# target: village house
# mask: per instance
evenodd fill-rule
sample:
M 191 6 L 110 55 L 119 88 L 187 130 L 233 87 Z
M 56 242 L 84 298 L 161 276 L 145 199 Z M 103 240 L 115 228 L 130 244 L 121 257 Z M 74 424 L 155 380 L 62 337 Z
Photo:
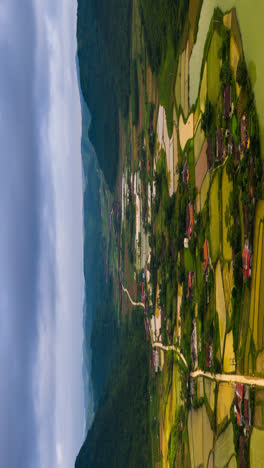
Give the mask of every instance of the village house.
M 206 347 L 206 366 L 209 370 L 212 366 L 213 354 L 213 349 L 212 344 L 208 344 L 207 342 Z
M 183 183 L 185 187 L 185 189 L 188 185 L 189 179 L 189 166 L 187 160 L 185 160 L 184 166 L 182 171 L 182 175 Z
M 198 363 L 197 348 L 197 330 L 196 321 L 194 318 L 193 323 L 193 329 L 191 337 L 191 350 L 192 362 L 194 370 L 198 367 Z
M 203 264 L 203 271 L 206 276 L 206 274 L 208 269 L 209 263 L 209 252 L 208 243 L 207 239 L 204 240 L 203 249 L 203 255 L 204 259 Z
M 249 142 L 248 135 L 248 121 L 246 113 L 244 113 L 241 118 L 240 123 L 240 135 L 241 139 L 240 146 L 240 152 L 243 153 L 244 153 L 245 149 L 249 148 L 248 147 Z
M 236 416 L 238 426 L 241 426 L 242 424 L 242 418 L 241 409 L 243 398 L 243 384 L 236 384 L 235 387 L 234 409 L 234 412 Z
M 191 234 L 193 229 L 194 223 L 194 208 L 192 203 L 188 203 L 186 210 L 186 233 L 189 239 L 190 239 Z
M 251 424 L 251 411 L 249 393 L 249 387 L 250 386 L 246 385 L 244 390 L 244 422 L 245 426 L 244 431 L 244 435 L 247 436 L 249 435 L 249 432 Z
M 244 278 L 248 278 L 251 277 L 252 259 L 252 255 L 251 250 L 249 246 L 249 242 L 246 238 L 242 254 L 243 268 L 243 274 Z
M 223 115 L 224 119 L 228 119 L 231 118 L 232 114 L 232 94 L 231 85 L 227 85 L 224 90 L 223 105 Z
M 224 147 L 223 132 L 222 128 L 220 128 L 217 130 L 216 139 L 216 157 L 217 161 L 221 161 L 223 157 Z
M 194 272 L 190 272 L 188 273 L 187 282 L 187 290 L 186 297 L 190 300 L 194 299 L 193 298 L 193 290 L 195 274 Z
M 212 137 L 208 137 L 208 142 L 206 151 L 207 159 L 207 170 L 210 172 L 212 170 L 214 157 L 213 154 L 213 146 Z

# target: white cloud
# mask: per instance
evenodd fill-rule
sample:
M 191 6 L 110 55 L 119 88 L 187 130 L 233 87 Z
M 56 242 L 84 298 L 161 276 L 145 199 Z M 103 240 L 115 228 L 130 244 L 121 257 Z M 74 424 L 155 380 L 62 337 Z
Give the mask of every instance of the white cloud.
M 47 64 L 48 71 L 50 104 L 42 119 L 42 147 L 41 156 L 42 178 L 42 251 L 40 267 L 40 303 L 41 317 L 38 367 L 36 373 L 39 383 L 37 387 L 37 404 L 40 426 L 39 442 L 40 452 L 40 467 L 55 466 L 72 467 L 83 440 L 85 415 L 82 374 L 82 358 L 83 331 L 82 327 L 84 291 L 83 264 L 82 170 L 81 161 L 81 113 L 75 61 L 76 47 L 76 14 L 77 2 L 73 0 L 57 0 L 55 9 L 38 0 L 36 10 L 39 35 L 39 73 L 44 72 L 40 50 L 47 47 L 49 60 Z M 52 443 L 52 460 L 48 459 L 46 448 Z M 54 278 L 48 278 L 51 266 L 54 272 Z M 45 420 L 47 413 L 51 416 Z

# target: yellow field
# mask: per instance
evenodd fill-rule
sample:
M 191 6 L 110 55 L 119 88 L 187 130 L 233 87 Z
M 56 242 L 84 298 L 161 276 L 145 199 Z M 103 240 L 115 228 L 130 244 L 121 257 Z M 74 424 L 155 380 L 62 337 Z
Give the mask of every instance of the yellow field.
M 233 384 L 231 384 L 224 382 L 225 383 L 220 383 L 219 388 L 217 402 L 217 423 L 218 425 L 227 417 L 229 420 L 230 416 L 230 410 L 234 397 L 234 388 Z
M 240 55 L 238 47 L 234 37 L 232 33 L 231 35 L 230 44 L 230 62 L 231 68 L 233 72 L 235 77 L 236 77 L 236 73 L 237 67 L 239 61 Z M 239 95 L 240 91 L 240 87 L 236 80 L 236 90 L 237 96 Z
M 206 61 L 204 68 L 200 91 L 200 108 L 203 113 L 205 110 L 205 104 L 207 93 L 207 63 Z
M 263 466 L 264 454 L 264 431 L 259 430 L 254 427 L 252 433 L 250 440 L 250 456 L 251 466 L 254 468 L 262 468 Z
M 191 113 L 188 118 L 186 122 L 187 123 L 184 123 L 182 115 L 180 115 L 179 126 L 179 136 L 181 149 L 184 150 L 186 144 L 189 139 L 193 138 L 193 113 Z
M 205 202 L 206 201 L 209 188 L 210 182 L 210 176 L 208 171 L 204 179 L 201 187 L 200 198 L 200 202 L 201 210 L 203 209 Z
M 259 352 L 257 356 L 256 363 L 256 372 L 262 374 L 264 374 L 264 350 L 260 352 Z
M 215 402 L 215 391 L 216 383 L 210 379 L 205 378 L 204 381 L 204 385 L 205 393 L 210 407 L 214 412 Z
M 235 452 L 234 444 L 233 439 L 233 429 L 231 421 L 224 432 L 220 434 L 220 435 L 216 441 L 215 446 L 215 467 L 219 468 L 222 467 L 226 466 L 229 461 L 231 457 Z
M 226 171 L 226 167 L 224 167 L 222 179 L 222 237 L 223 255 L 224 259 L 228 261 L 232 259 L 232 249 L 230 244 L 227 239 L 227 228 L 225 220 L 226 207 L 228 206 L 229 202 L 229 195 L 233 188 L 233 186 L 232 182 L 228 180 L 228 177 Z M 233 223 L 233 220 L 231 220 L 231 223 Z
M 210 456 L 208 462 L 208 467 L 206 468 L 214 468 L 214 454 L 213 450 L 210 454 Z
M 223 274 L 222 272 L 223 277 L 224 291 L 225 296 L 226 310 L 229 311 L 231 307 L 231 299 L 233 284 L 233 270 L 231 266 L 228 269 L 228 265 L 226 262 L 223 268 Z M 231 312 L 229 315 L 231 316 Z
M 223 365 L 224 373 L 230 373 L 235 372 L 235 355 L 233 349 L 233 334 L 232 329 L 226 336 L 225 345 L 224 356 Z
M 200 120 L 195 133 L 194 138 L 194 149 L 195 165 L 198 160 L 204 141 L 205 138 L 204 133 L 201 127 L 201 120 Z
M 262 300 L 260 291 L 263 291 L 264 285 L 264 267 L 263 244 L 264 240 L 263 231 L 263 223 L 261 220 L 264 216 L 264 201 L 259 201 L 257 205 L 255 220 L 254 242 L 252 275 L 251 292 L 250 314 L 249 323 L 249 327 L 253 334 L 255 344 L 257 350 L 261 350 L 263 347 L 263 313 L 264 301 Z M 247 347 L 248 349 L 248 342 Z
M 191 467 L 197 467 L 201 465 L 206 466 L 208 461 L 210 451 L 213 447 L 213 432 L 210 426 L 209 418 L 208 417 L 205 406 L 204 405 L 197 410 L 190 410 L 188 417 L 188 428 L 189 442 L 191 462 Z
M 210 190 L 209 206 L 210 224 L 210 250 L 213 262 L 216 260 L 219 252 L 220 242 L 220 220 L 218 198 L 218 178 L 217 173 L 213 180 Z
M 221 353 L 221 357 L 223 357 L 224 342 L 226 329 L 226 311 L 224 291 L 222 277 L 220 262 L 218 261 L 215 272 L 216 297 L 216 310 L 218 314 L 219 322 L 220 341 Z
M 199 398 L 204 396 L 204 389 L 203 376 L 202 378 L 201 376 L 197 378 L 197 397 Z
M 258 429 L 263 430 L 264 424 L 263 406 L 263 405 L 259 404 L 261 405 L 256 404 L 255 406 L 254 415 L 254 427 L 256 427 Z
M 228 468 L 237 468 L 237 464 L 235 454 L 231 459 L 228 465 Z
M 175 87 L 175 97 L 177 106 L 179 107 L 181 103 L 181 60 L 179 60 L 178 63 L 177 73 Z

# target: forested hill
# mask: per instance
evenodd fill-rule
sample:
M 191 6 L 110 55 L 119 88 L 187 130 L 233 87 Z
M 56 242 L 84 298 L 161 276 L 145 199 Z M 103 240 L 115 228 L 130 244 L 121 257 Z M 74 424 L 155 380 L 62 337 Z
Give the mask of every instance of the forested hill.
M 115 185 L 118 164 L 119 130 L 118 111 L 120 110 L 125 117 L 127 113 L 130 89 L 130 49 L 131 27 L 131 0 L 78 0 L 77 36 L 81 86 L 84 98 L 91 112 L 92 120 L 89 132 L 89 136 L 97 155 L 100 166 L 104 173 L 107 182 L 112 191 Z
M 126 468 L 142 467 L 147 468 L 151 466 L 150 438 L 148 418 L 149 395 L 148 388 L 149 364 L 151 354 L 149 345 L 146 341 L 143 315 L 141 309 L 136 309 L 133 313 L 131 318 L 124 322 L 118 333 L 116 349 L 114 353 L 115 361 L 110 377 L 100 400 L 93 424 L 76 460 L 75 468 Z M 102 347 L 101 354 L 106 351 Z

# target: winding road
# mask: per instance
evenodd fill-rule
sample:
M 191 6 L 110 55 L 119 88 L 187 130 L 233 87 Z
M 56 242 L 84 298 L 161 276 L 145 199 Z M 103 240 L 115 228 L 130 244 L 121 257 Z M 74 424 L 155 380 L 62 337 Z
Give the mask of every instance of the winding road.
M 264 387 L 264 378 L 258 377 L 249 376 L 237 374 L 212 374 L 208 372 L 205 372 L 201 370 L 197 370 L 190 373 L 190 376 L 194 378 L 201 376 L 214 380 L 222 382 L 233 383 L 239 383 L 249 385 L 255 385 L 260 387 Z M 162 349 L 164 351 L 175 351 L 181 359 L 187 368 L 188 366 L 186 360 L 183 354 L 179 350 L 179 348 L 174 345 L 167 345 L 169 346 L 164 345 L 160 342 L 152 342 L 152 346 L 158 348 Z M 141 306 L 145 310 L 145 305 L 141 302 L 134 302 L 131 297 L 128 290 L 122 284 L 122 288 L 124 292 L 128 295 L 130 301 L 133 306 Z

